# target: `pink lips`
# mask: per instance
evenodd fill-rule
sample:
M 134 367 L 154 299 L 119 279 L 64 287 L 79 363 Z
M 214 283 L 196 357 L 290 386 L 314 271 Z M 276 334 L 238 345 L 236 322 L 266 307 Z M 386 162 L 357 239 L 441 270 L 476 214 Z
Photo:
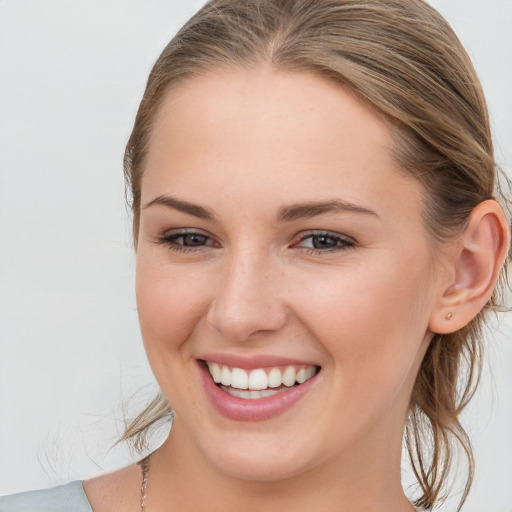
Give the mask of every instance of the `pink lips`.
M 221 390 L 212 379 L 206 366 L 203 362 L 199 362 L 200 371 L 206 393 L 215 409 L 222 415 L 230 419 L 238 421 L 263 421 L 279 415 L 291 407 L 305 395 L 316 382 L 317 375 L 300 385 L 293 387 L 286 391 L 267 397 L 255 399 L 243 399 L 235 397 Z M 279 359 L 267 357 L 260 357 L 243 360 L 225 355 L 221 356 L 208 356 L 208 360 L 235 367 L 247 369 L 295 364 L 304 364 L 304 361 L 293 361 L 289 359 Z

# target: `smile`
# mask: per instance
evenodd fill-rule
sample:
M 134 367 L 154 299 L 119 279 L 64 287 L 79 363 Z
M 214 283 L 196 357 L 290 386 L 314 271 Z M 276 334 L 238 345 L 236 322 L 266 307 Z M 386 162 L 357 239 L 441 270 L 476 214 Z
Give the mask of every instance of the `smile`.
M 306 396 L 317 396 L 319 386 L 324 381 L 320 367 L 311 362 L 264 354 L 247 357 L 224 353 L 222 354 L 210 354 L 198 360 L 198 367 L 206 396 L 216 411 L 226 418 L 237 421 L 264 421 L 280 415 L 291 409 Z
M 210 374 L 214 382 L 219 385 L 220 389 L 232 396 L 243 399 L 256 399 L 268 397 L 288 390 L 307 381 L 317 373 L 317 368 L 312 365 L 289 365 L 285 367 L 258 368 L 250 370 L 222 365 L 215 362 L 211 362 L 207 361 L 206 363 Z

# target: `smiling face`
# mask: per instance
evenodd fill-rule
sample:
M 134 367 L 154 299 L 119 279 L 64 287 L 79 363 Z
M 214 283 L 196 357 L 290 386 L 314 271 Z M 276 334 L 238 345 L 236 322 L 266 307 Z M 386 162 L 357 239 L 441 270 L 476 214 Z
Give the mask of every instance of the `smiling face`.
M 190 450 L 198 464 L 246 479 L 276 480 L 342 461 L 358 461 L 367 476 L 373 462 L 380 459 L 384 467 L 399 463 L 403 424 L 414 380 L 430 338 L 427 327 L 439 290 L 430 244 L 421 219 L 421 185 L 401 174 L 391 155 L 392 140 L 384 124 L 349 93 L 324 79 L 306 74 L 289 74 L 261 68 L 250 71 L 237 69 L 191 79 L 168 92 L 155 123 L 142 183 L 140 230 L 137 248 L 137 300 L 142 333 L 149 360 L 160 386 L 177 413 L 170 439 Z

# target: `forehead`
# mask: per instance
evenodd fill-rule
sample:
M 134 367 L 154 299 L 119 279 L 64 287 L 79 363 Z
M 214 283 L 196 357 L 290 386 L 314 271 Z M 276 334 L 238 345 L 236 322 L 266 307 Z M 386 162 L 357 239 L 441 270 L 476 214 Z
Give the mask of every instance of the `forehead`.
M 384 185 L 395 190 L 393 196 L 403 194 L 412 195 L 419 199 L 420 188 L 416 181 L 404 178 L 392 156 L 393 141 L 386 124 L 351 93 L 338 85 L 315 75 L 303 73 L 277 72 L 267 67 L 249 70 L 234 69 L 193 77 L 168 92 L 157 115 L 151 137 L 142 188 L 143 202 L 156 194 L 181 193 L 188 197 L 202 194 L 214 202 L 213 191 L 243 203 L 250 199 L 262 200 L 268 203 L 271 198 L 284 195 L 296 201 L 311 200 L 311 195 L 332 197 L 335 190 L 349 200 L 387 200 L 382 194 Z M 390 203 L 397 197 L 388 197 Z
M 205 143 L 212 142 L 219 144 L 219 153 L 227 157 L 240 153 L 237 149 L 241 143 L 245 152 L 250 149 L 257 152 L 264 146 L 266 155 L 273 150 L 278 150 L 281 157 L 299 141 L 308 142 L 302 147 L 309 153 L 327 153 L 333 146 L 341 150 L 355 140 L 366 145 L 359 152 L 361 157 L 369 146 L 376 146 L 386 151 L 393 143 L 385 125 L 349 91 L 332 82 L 312 74 L 273 71 L 269 66 L 247 70 L 236 68 L 223 70 L 218 73 L 195 76 L 168 91 L 157 114 L 151 138 L 150 151 L 154 157 L 160 141 L 165 145 L 175 142 L 173 149 L 184 148 L 183 142 L 187 142 L 187 148 L 195 143 L 195 154 L 198 158 Z

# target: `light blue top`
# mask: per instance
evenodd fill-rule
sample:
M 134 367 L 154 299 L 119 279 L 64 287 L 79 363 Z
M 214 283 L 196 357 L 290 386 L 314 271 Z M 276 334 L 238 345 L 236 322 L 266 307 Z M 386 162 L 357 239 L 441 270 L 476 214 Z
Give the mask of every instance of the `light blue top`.
M 70 483 L 48 489 L 25 492 L 6 496 L 0 496 L 0 512 L 93 512 L 83 488 L 83 481 L 74 481 Z M 422 512 L 419 508 L 415 510 Z
M 83 488 L 83 481 L 74 481 L 70 483 L 48 489 L 24 492 L 7 496 L 0 496 L 0 512 L 93 512 Z

